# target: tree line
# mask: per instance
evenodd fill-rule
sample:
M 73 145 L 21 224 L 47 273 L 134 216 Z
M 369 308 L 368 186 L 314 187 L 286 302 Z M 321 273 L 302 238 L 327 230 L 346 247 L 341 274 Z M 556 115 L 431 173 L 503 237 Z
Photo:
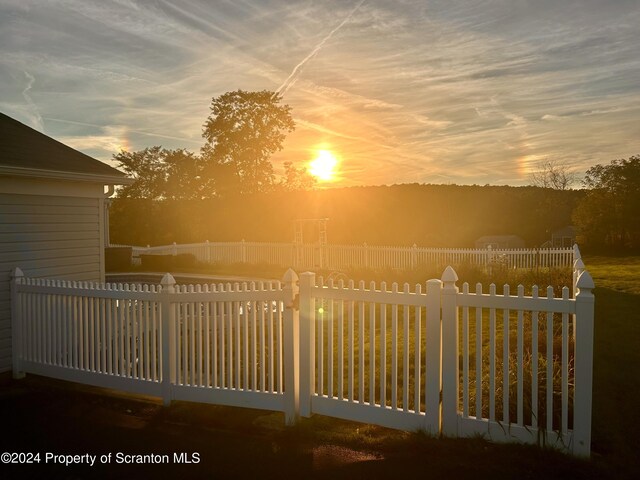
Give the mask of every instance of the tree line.
M 431 185 L 404 184 L 400 185 L 338 188 L 323 190 L 274 191 L 222 198 L 149 200 L 145 199 L 119 199 L 111 206 L 111 238 L 114 243 L 144 245 L 214 241 L 231 241 L 292 242 L 294 237 L 294 220 L 302 218 L 327 218 L 328 242 L 338 244 L 409 245 L 440 247 L 470 247 L 483 235 L 520 235 L 529 246 L 538 246 L 550 239 L 552 232 L 569 224 L 572 210 L 584 195 L 580 190 L 549 191 L 535 187 Z M 310 224 L 303 233 L 305 241 L 316 242 L 319 233 Z
M 120 168 L 134 179 L 134 183 L 121 189 L 111 208 L 111 238 L 113 243 L 138 244 L 157 244 L 211 241 L 293 241 L 293 220 L 300 218 L 329 218 L 329 242 L 334 243 L 365 243 L 383 245 L 412 245 L 443 247 L 469 247 L 481 236 L 514 234 L 522 237 L 528 246 L 538 246 L 549 240 L 553 231 L 571 224 L 578 228 L 580 246 L 594 250 L 627 250 L 640 248 L 640 156 L 614 160 L 608 164 L 592 166 L 586 173 L 580 190 L 570 189 L 577 179 L 574 173 L 552 161 L 544 162 L 531 178 L 533 185 L 528 187 L 432 185 L 402 185 L 315 190 L 313 177 L 303 168 L 286 162 L 282 177 L 276 178 L 270 156 L 281 149 L 285 136 L 295 128 L 290 106 L 281 104 L 282 97 L 270 91 L 252 92 L 237 90 L 212 98 L 209 115 L 203 126 L 203 147 L 196 153 L 183 149 L 171 150 L 156 146 L 133 152 L 122 151 L 113 156 Z M 313 240 L 314 232 L 307 232 L 307 238 Z

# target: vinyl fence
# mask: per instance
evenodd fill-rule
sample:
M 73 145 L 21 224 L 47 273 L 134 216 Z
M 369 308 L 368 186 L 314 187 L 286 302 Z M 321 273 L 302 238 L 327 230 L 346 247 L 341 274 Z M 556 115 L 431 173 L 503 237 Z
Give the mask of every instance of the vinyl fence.
M 25 278 L 17 268 L 12 283 L 13 368 L 15 377 L 30 373 L 162 397 L 164 401 L 185 400 L 283 411 L 287 425 L 315 413 L 403 429 L 457 437 L 481 435 L 495 441 L 545 443 L 585 457 L 590 454 L 593 323 L 593 281 L 586 270 L 579 275 L 575 299 L 565 287 L 561 298 L 554 298 L 552 288 L 526 296 L 521 286 L 513 296 L 508 289 L 498 294 L 493 284 L 487 291 L 479 284 L 473 292 L 466 283 L 459 292 L 455 270 L 448 266 L 441 279 L 430 280 L 424 286 L 327 283 L 310 272 L 298 276 L 289 269 L 282 282 L 179 286 L 168 273 L 159 286 L 95 284 Z
M 448 265 L 458 266 L 466 263 L 481 266 L 502 266 L 508 268 L 560 268 L 571 267 L 575 261 L 574 248 L 514 249 L 497 249 L 431 248 L 414 246 L 400 247 L 396 246 L 336 245 L 329 244 L 324 246 L 306 244 L 268 243 L 242 242 L 209 242 L 193 244 L 178 244 L 150 247 L 133 247 L 134 262 L 140 263 L 140 255 L 166 255 L 193 254 L 198 261 L 206 263 L 228 263 L 269 264 L 299 269 L 318 268 L 336 270 L 351 268 L 392 269 L 411 269 L 428 266 L 443 268 Z

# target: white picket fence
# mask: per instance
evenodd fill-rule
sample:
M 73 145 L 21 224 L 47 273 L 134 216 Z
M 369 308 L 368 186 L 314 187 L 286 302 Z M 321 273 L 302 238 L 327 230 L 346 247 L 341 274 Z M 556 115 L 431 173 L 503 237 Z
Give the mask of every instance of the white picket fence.
M 289 269 L 282 282 L 191 286 L 177 286 L 169 273 L 159 286 L 94 284 L 25 278 L 17 268 L 12 281 L 13 369 L 16 377 L 29 373 L 163 397 L 167 404 L 174 399 L 284 411 L 287 425 L 315 413 L 398 428 L 459 437 L 481 435 L 495 441 L 550 444 L 584 457 L 590 454 L 594 282 L 585 270 L 578 277 L 575 299 L 565 287 L 561 298 L 555 298 L 550 287 L 542 297 L 535 287 L 528 297 L 520 286 L 515 296 L 507 289 L 500 295 L 492 284 L 487 293 L 479 284 L 473 293 L 465 283 L 459 292 L 455 270 L 448 266 L 440 280 L 428 280 L 426 288 L 406 286 L 323 282 L 310 272 L 298 276 Z
M 140 255 L 167 255 L 192 254 L 199 262 L 210 263 L 223 263 L 268 264 L 299 269 L 318 268 L 337 270 L 352 268 L 362 268 L 381 269 L 388 268 L 408 270 L 426 266 L 439 267 L 468 264 L 483 266 L 502 266 L 508 268 L 560 268 L 571 267 L 575 261 L 574 248 L 518 249 L 497 249 L 437 248 L 419 247 L 415 245 L 406 247 L 390 246 L 348 245 L 336 245 L 330 244 L 323 246 L 307 244 L 281 243 L 237 242 L 208 242 L 189 244 L 178 244 L 150 247 L 133 246 L 133 258 L 136 263 L 140 263 Z

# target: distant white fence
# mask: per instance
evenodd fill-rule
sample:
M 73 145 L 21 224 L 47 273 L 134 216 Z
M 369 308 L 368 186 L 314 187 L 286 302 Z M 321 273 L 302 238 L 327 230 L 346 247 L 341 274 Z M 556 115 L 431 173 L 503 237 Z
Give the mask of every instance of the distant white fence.
M 159 396 L 166 401 L 185 400 L 284 411 L 287 425 L 315 413 L 403 429 L 457 437 L 481 435 L 491 440 L 551 444 L 581 456 L 590 455 L 594 283 L 586 270 L 579 275 L 575 299 L 565 287 L 561 298 L 555 298 L 550 287 L 543 297 L 536 287 L 528 297 L 520 286 L 515 297 L 507 289 L 500 295 L 492 284 L 488 292 L 478 285 L 472 293 L 466 283 L 459 292 L 455 270 L 448 266 L 441 279 L 410 287 L 325 282 L 308 272 L 299 277 L 290 269 L 281 283 L 176 286 L 172 276 L 166 273 L 160 286 L 106 285 L 25 278 L 17 268 L 12 281 L 13 368 L 16 378 L 27 372 L 73 381 Z
M 306 268 L 319 268 L 335 270 L 351 268 L 366 268 L 377 269 L 388 268 L 409 270 L 426 266 L 440 267 L 467 264 L 483 266 L 503 266 L 509 268 L 557 268 L 572 267 L 575 260 L 574 248 L 518 249 L 492 249 L 442 248 L 382 246 L 356 245 L 335 245 L 329 244 L 324 246 L 304 244 L 242 242 L 208 242 L 193 244 L 178 244 L 150 247 L 132 247 L 134 260 L 139 263 L 140 255 L 166 255 L 193 254 L 198 261 L 206 263 L 225 263 L 270 264 L 299 269 Z

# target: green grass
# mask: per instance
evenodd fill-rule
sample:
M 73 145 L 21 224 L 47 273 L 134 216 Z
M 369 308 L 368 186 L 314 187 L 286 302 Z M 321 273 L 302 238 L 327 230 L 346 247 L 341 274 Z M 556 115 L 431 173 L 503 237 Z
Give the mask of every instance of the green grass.
M 592 256 L 586 256 L 583 260 L 587 269 L 592 276 L 597 287 L 610 289 L 615 291 L 633 294 L 640 295 L 640 257 L 636 256 L 632 257 L 614 257 Z

